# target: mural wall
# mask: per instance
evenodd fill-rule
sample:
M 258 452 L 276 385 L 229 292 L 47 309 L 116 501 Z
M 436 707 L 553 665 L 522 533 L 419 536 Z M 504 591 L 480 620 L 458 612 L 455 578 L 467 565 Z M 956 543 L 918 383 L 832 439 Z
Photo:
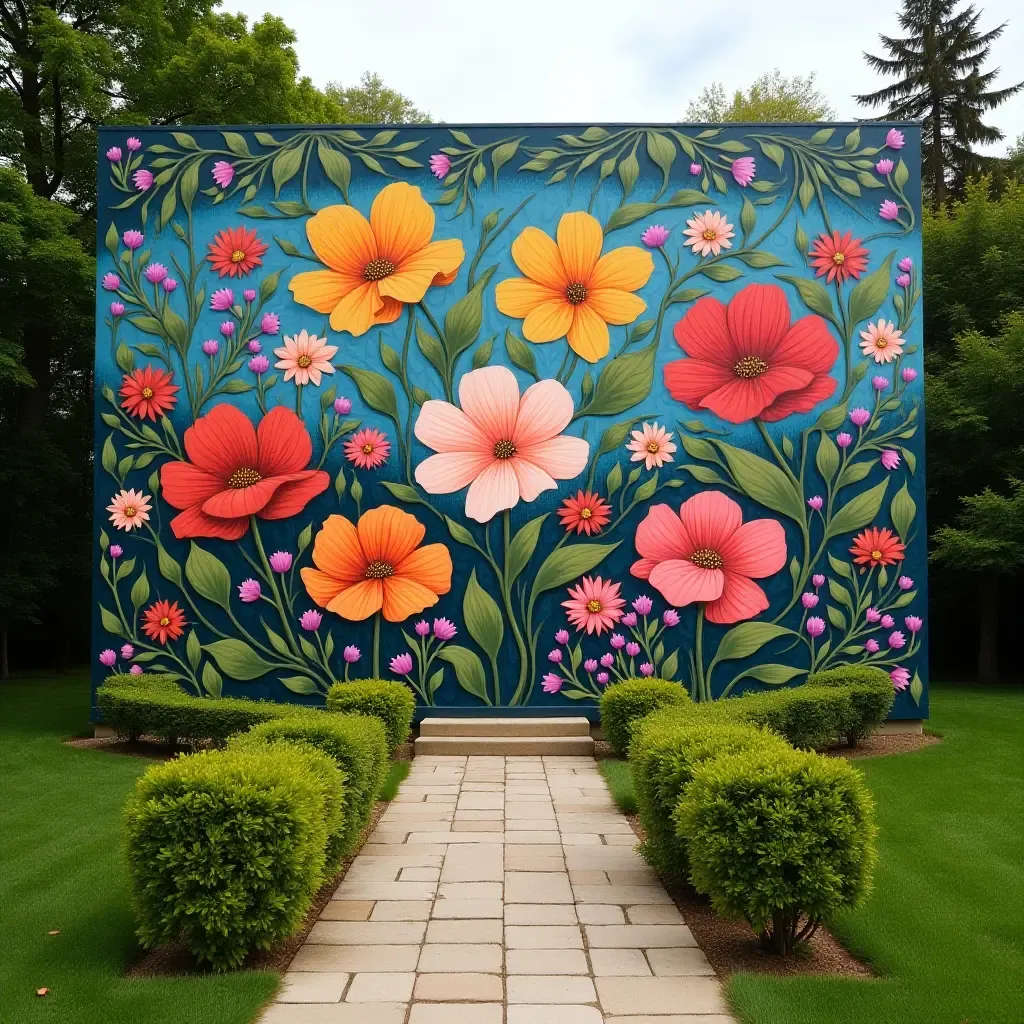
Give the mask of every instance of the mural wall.
M 826 126 L 545 126 L 104 130 L 101 148 L 96 369 L 95 684 L 111 671 L 172 672 L 192 693 L 318 702 L 333 681 L 376 676 L 403 679 L 426 707 L 590 713 L 604 686 L 638 674 L 678 680 L 699 700 L 802 682 L 810 672 L 850 663 L 883 666 L 897 691 L 896 718 L 927 714 L 918 127 L 866 124 Z

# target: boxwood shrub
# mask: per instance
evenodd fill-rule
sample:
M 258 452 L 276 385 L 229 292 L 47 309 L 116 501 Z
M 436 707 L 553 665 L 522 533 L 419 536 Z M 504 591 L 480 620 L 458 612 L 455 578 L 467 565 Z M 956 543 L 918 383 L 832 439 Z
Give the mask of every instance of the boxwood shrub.
M 895 699 L 895 691 L 888 673 L 874 666 L 854 666 L 839 667 L 810 675 L 807 680 L 807 686 L 841 688 L 847 693 L 851 701 L 853 713 L 845 731 L 848 743 L 853 746 L 872 732 L 888 717 Z
M 138 933 L 144 947 L 156 946 L 181 937 L 195 956 L 221 970 L 238 966 L 252 949 L 267 949 L 293 933 L 300 925 L 323 878 L 327 841 L 340 827 L 341 774 L 327 754 L 305 747 L 282 743 L 255 750 L 204 751 L 153 766 L 139 780 L 125 810 L 125 845 L 132 895 L 140 923 Z
M 679 683 L 647 678 L 626 680 L 608 687 L 602 695 L 600 703 L 601 723 L 605 738 L 618 756 L 625 756 L 630 742 L 630 730 L 634 722 L 666 706 L 681 707 L 692 706 L 689 696 Z
M 760 936 L 766 948 L 786 954 L 839 911 L 857 905 L 869 890 L 876 832 L 872 801 L 859 773 L 847 761 L 804 752 L 756 749 L 699 763 L 675 812 L 678 834 L 685 841 L 693 883 L 698 890 L 709 895 L 716 910 L 729 917 L 746 920 Z
M 409 737 L 416 700 L 408 687 L 394 681 L 369 679 L 352 682 L 335 683 L 327 693 L 327 711 L 367 715 L 379 718 L 384 725 L 391 754 Z

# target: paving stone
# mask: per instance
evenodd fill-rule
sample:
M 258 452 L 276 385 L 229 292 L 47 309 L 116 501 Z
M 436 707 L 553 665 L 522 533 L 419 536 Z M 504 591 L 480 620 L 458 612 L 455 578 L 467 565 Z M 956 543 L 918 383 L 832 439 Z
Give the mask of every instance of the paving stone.
M 502 1003 L 414 1003 L 409 1018 L 409 1024 L 502 1024 L 504 1009 Z
M 342 972 L 308 972 L 288 971 L 283 978 L 283 986 L 276 998 L 277 1003 L 339 1003 L 350 975 Z
M 603 871 L 594 869 L 568 869 L 570 881 L 573 885 L 601 885 L 610 884 L 607 873 Z
M 586 930 L 588 945 L 593 948 L 655 948 L 697 946 L 689 927 L 682 925 L 587 925 Z
M 599 1010 L 592 1006 L 547 1005 L 525 1004 L 523 1005 L 509 1005 L 506 1020 L 507 1024 L 603 1024 L 603 1019 Z
M 355 881 L 345 878 L 332 898 L 336 900 L 433 900 L 438 883 L 426 882 L 415 882 Z
M 567 873 L 549 872 L 527 872 L 506 872 L 504 877 L 505 885 L 505 901 L 513 903 L 532 903 L 553 904 L 574 902 L 573 892 Z
M 646 951 L 653 973 L 657 976 L 683 977 L 688 976 L 713 976 L 715 972 L 702 950 L 695 947 L 651 948 Z
M 456 882 L 504 882 L 504 849 L 503 845 L 493 842 L 470 846 L 451 846 L 446 853 L 441 875 L 441 883 Z
M 510 818 L 506 816 L 503 826 L 504 831 L 511 832 L 530 831 L 530 832 L 551 830 L 557 827 L 554 818 L 547 819 L 541 818 Z
M 630 923 L 635 925 L 646 924 L 683 924 L 684 920 L 678 909 L 673 905 L 656 905 L 649 904 L 626 907 L 626 913 Z M 587 922 L 591 923 L 605 923 L 603 922 Z
M 496 820 L 501 821 L 504 817 L 503 811 L 499 809 L 457 809 L 454 813 L 454 819 L 456 822 L 461 821 L 491 821 Z
M 641 949 L 606 949 L 596 948 L 589 951 L 594 976 L 619 976 L 650 977 L 652 972 Z
M 613 870 L 606 871 L 609 882 L 616 885 L 660 885 L 660 881 L 652 871 L 640 869 L 632 870 Z
M 430 916 L 433 901 L 377 901 L 370 916 L 370 921 L 426 921 Z M 332 901 L 328 907 L 339 906 L 343 907 L 347 905 L 344 901 Z
M 450 919 L 463 918 L 468 919 L 503 918 L 503 903 L 500 899 L 439 899 L 433 905 L 431 917 L 435 919 Z
M 499 975 L 472 973 L 453 973 L 449 974 L 418 974 L 414 991 L 414 999 L 426 1001 L 489 1002 L 502 1000 L 504 996 L 503 981 Z
M 560 975 L 588 975 L 590 971 L 583 949 L 566 949 L 506 949 L 506 975 L 547 975 L 556 965 Z
M 614 905 L 594 904 L 587 904 L 581 903 L 576 905 L 577 917 L 581 924 L 594 925 L 601 925 L 624 924 L 625 922 L 622 908 Z
M 671 900 L 662 886 L 573 885 L 573 892 L 577 902 L 625 905 L 636 904 L 670 904 Z
M 460 809 L 480 809 L 491 808 L 502 809 L 505 804 L 505 796 L 503 792 L 491 793 L 467 792 L 463 791 L 460 795 L 456 806 Z
M 427 944 L 422 947 L 418 967 L 418 973 L 500 973 L 502 969 L 502 946 L 498 944 Z
M 565 975 L 549 975 L 511 975 L 506 981 L 507 1000 L 510 1005 L 528 1003 L 537 1004 L 542 1001 L 547 1004 L 578 1004 L 597 1001 L 593 982 L 590 977 Z
M 561 872 L 565 870 L 565 863 L 561 845 L 544 845 L 540 846 L 513 844 L 507 844 L 505 848 L 504 861 L 505 871 L 556 871 Z
M 473 900 L 480 899 L 501 899 L 503 894 L 503 886 L 501 882 L 442 882 L 439 887 L 437 896 L 438 900 L 453 899 Z
M 445 920 L 435 919 L 429 923 L 426 935 L 426 943 L 501 943 L 503 939 L 503 922 L 499 919 L 486 919 L 482 920 L 462 919 Z
M 410 867 L 403 867 L 399 875 L 399 881 L 438 881 L 440 876 L 440 868 Z
M 433 844 L 480 844 L 493 843 L 502 841 L 502 834 L 481 831 L 465 832 L 445 832 L 441 831 L 427 832 L 411 832 L 408 838 L 408 843 Z
M 596 983 L 602 1009 L 607 1015 L 654 1015 L 688 1013 L 693 1014 L 728 1014 L 718 979 L 694 977 L 687 978 L 667 977 L 635 978 L 598 977 Z
M 271 1005 L 259 1020 L 259 1024 L 401 1024 L 405 1021 L 408 1004 L 400 1002 L 383 1003 L 297 1004 L 276 1003 Z
M 541 845 L 562 845 L 562 835 L 557 831 L 546 831 L 522 830 L 504 833 L 506 843 Z
M 402 858 L 406 864 L 428 864 L 433 867 L 441 861 L 435 862 L 431 859 L 435 857 L 443 858 L 447 848 L 443 845 L 429 844 L 405 844 L 396 846 L 367 843 L 362 849 L 357 859 L 361 860 L 381 857 Z
M 320 920 L 364 921 L 370 918 L 377 905 L 374 901 L 348 901 L 331 899 L 320 914 Z
M 576 925 L 578 921 L 576 907 L 571 904 L 514 904 L 505 902 L 504 911 L 505 924 L 514 925 Z
M 401 1000 L 407 1002 L 411 999 L 416 975 L 410 972 L 401 973 L 364 973 L 356 974 L 346 995 L 345 1003 L 386 1003 Z
M 361 922 L 339 921 L 317 921 L 310 931 L 306 942 L 314 944 L 328 944 L 354 946 L 420 944 L 423 940 L 426 927 L 426 922 L 391 922 L 371 921 Z
M 363 972 L 402 972 L 415 970 L 421 948 L 413 945 L 367 946 L 343 946 L 306 943 L 297 952 L 289 968 L 290 971 L 325 971 L 354 973 Z
M 482 832 L 500 833 L 505 831 L 505 822 L 502 820 L 494 820 L 492 821 L 485 820 L 481 821 L 456 821 L 452 823 L 451 828 L 453 832 L 472 831 L 477 833 Z
M 508 949 L 562 949 L 583 948 L 582 937 L 579 927 L 573 926 L 522 926 L 506 925 L 505 930 L 505 944 Z

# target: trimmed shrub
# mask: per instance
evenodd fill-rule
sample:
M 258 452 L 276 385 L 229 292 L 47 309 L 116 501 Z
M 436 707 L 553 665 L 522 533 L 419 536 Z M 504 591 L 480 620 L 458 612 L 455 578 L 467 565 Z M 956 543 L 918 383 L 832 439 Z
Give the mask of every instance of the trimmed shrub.
M 684 877 L 687 863 L 685 842 L 677 833 L 673 814 L 691 779 L 695 768 L 706 761 L 721 756 L 749 750 L 786 751 L 790 749 L 782 738 L 750 725 L 710 722 L 703 718 L 686 720 L 663 711 L 634 724 L 629 752 L 639 817 L 647 837 L 641 852 L 654 869 L 667 876 Z
M 339 825 L 340 773 L 328 756 L 319 751 L 282 743 L 261 750 L 205 751 L 153 766 L 140 778 L 125 810 L 125 845 L 132 895 L 140 922 L 138 935 L 147 949 L 181 937 L 192 954 L 221 971 L 239 965 L 252 949 L 266 949 L 297 931 L 323 878 L 327 840 Z
M 409 688 L 395 681 L 367 679 L 348 683 L 343 682 L 334 684 L 327 693 L 327 711 L 367 715 L 380 719 L 384 725 L 391 754 L 408 738 L 415 709 L 415 699 Z
M 249 732 L 233 737 L 228 749 L 252 750 L 267 744 L 289 742 L 312 746 L 330 756 L 342 773 L 341 806 L 342 827 L 329 852 L 329 859 L 336 860 L 351 853 L 370 818 L 375 803 L 385 779 L 388 765 L 388 747 L 383 724 L 375 718 L 361 715 L 310 714 L 273 720 L 254 726 Z
M 633 723 L 666 706 L 684 707 L 691 704 L 690 698 L 680 684 L 663 680 L 644 678 L 626 680 L 608 687 L 602 695 L 600 703 L 601 723 L 604 735 L 617 755 L 625 756 L 629 747 L 630 733 Z
M 841 688 L 849 695 L 853 710 L 853 715 L 845 730 L 848 743 L 851 747 L 870 734 L 888 717 L 895 699 L 895 691 L 888 673 L 874 666 L 843 666 L 807 676 L 807 686 Z
M 694 887 L 710 896 L 714 908 L 725 916 L 746 920 L 759 935 L 765 948 L 788 954 L 836 912 L 857 905 L 869 891 L 876 830 L 872 801 L 859 772 L 844 760 L 798 751 L 752 750 L 698 764 L 675 813 L 678 835 L 685 841 Z

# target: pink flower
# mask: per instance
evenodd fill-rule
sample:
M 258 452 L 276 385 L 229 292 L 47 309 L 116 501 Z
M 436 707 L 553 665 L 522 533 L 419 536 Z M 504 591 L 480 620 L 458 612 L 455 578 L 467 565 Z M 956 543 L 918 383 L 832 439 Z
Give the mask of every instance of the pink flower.
M 247 342 L 247 350 L 251 353 L 256 354 L 262 352 L 262 344 L 256 337 Z
M 118 147 L 114 146 L 107 150 L 105 155 L 111 163 L 116 163 L 120 161 L 122 157 L 122 150 Z
M 544 692 L 551 694 L 559 692 L 563 685 L 563 681 L 561 677 L 555 673 L 546 673 L 542 679 L 542 688 Z
M 898 265 L 899 270 L 905 273 L 909 273 L 913 266 L 913 261 L 908 255 L 899 260 Z
M 902 332 L 896 328 L 895 323 L 880 318 L 877 323 L 869 323 L 867 329 L 860 332 L 861 341 L 860 346 L 862 353 L 873 358 L 876 363 L 888 363 L 899 357 L 903 350 Z
M 641 234 L 641 242 L 650 248 L 658 248 L 664 245 L 669 236 L 669 229 L 661 225 L 651 225 Z
M 229 337 L 234 333 L 235 327 L 233 321 L 223 321 L 220 326 L 220 331 L 223 336 Z
M 677 515 L 667 504 L 652 505 L 636 530 L 635 547 L 641 558 L 631 566 L 632 575 L 648 580 L 674 608 L 703 601 L 708 621 L 725 624 L 751 618 L 769 607 L 765 593 L 752 579 L 770 577 L 786 564 L 786 540 L 782 525 L 774 519 L 758 519 L 743 523 L 741 506 L 719 491 L 703 491 L 683 503 Z
M 692 162 L 689 168 L 689 171 L 692 176 L 697 176 L 701 174 L 702 169 L 702 165 L 697 162 Z
M 135 650 L 132 644 L 126 643 L 120 648 L 121 657 L 127 660 L 133 657 Z
M 596 671 L 598 667 L 598 663 L 596 659 L 591 658 L 584 661 L 584 668 L 588 673 L 592 673 Z
M 469 486 L 465 506 L 465 515 L 481 523 L 487 522 L 500 511 L 513 508 L 521 500 L 532 502 L 545 490 L 557 487 L 557 480 L 573 479 L 585 469 L 591 448 L 585 439 L 561 434 L 572 418 L 575 403 L 566 388 L 555 380 L 543 380 L 530 386 L 521 397 L 515 375 L 505 366 L 487 366 L 462 375 L 459 385 L 460 407 L 438 400 L 425 401 L 415 425 L 415 436 L 436 453 L 417 465 L 415 479 L 430 494 L 447 494 Z
M 322 613 L 316 610 L 311 609 L 303 613 L 299 620 L 301 628 L 305 631 L 314 632 L 320 627 L 322 620 Z
M 819 602 L 819 598 L 817 594 L 812 592 L 806 592 L 801 595 L 801 602 L 803 607 L 808 610 L 816 607 Z
M 674 609 L 670 608 L 665 611 L 662 616 L 663 625 L 670 628 L 678 625 L 680 618 L 679 613 Z
M 151 499 L 141 491 L 123 489 L 111 498 L 111 503 L 106 508 L 111 514 L 109 518 L 114 527 L 129 532 L 133 529 L 139 528 L 150 519 Z
M 212 170 L 212 176 L 215 182 L 220 188 L 225 189 L 232 183 L 235 171 L 233 165 L 226 161 L 218 161 L 214 163 Z
M 140 168 L 134 174 L 132 179 L 137 190 L 141 192 L 148 190 L 153 184 L 154 176 L 150 170 Z
M 866 641 L 864 645 L 866 651 L 870 653 L 877 653 L 880 649 L 879 642 L 875 639 L 871 638 Z
M 164 265 L 157 262 L 154 262 L 147 265 L 144 271 L 144 275 L 149 282 L 154 284 L 158 284 L 164 280 L 168 274 L 168 270 Z
M 436 618 L 433 624 L 433 628 L 435 637 L 442 642 L 447 642 L 456 636 L 457 630 L 453 623 L 446 618 Z
M 125 307 L 122 302 L 115 301 L 110 304 L 110 312 L 115 318 L 123 315 L 125 311 Z
M 911 677 L 909 670 L 901 666 L 895 668 L 890 672 L 890 676 L 894 689 L 898 691 L 903 691 L 909 685 Z
M 894 167 L 894 163 L 891 159 L 885 158 L 878 161 L 875 167 L 877 173 L 881 175 L 886 176 L 891 173 Z
M 882 465 L 886 470 L 891 471 L 897 469 L 900 464 L 900 455 L 896 450 L 890 449 L 884 449 L 880 457 L 880 461 Z
M 429 635 L 431 631 L 430 623 L 426 620 L 421 620 L 416 623 L 414 628 L 417 635 L 421 637 L 425 637 Z
M 343 449 L 345 458 L 359 468 L 364 469 L 375 469 L 384 464 L 389 457 L 391 446 L 386 434 L 374 428 L 365 428 L 352 435 L 344 444 Z
M 284 382 L 294 379 L 296 386 L 308 385 L 311 381 L 315 387 L 321 384 L 322 374 L 334 374 L 334 367 L 329 361 L 337 352 L 337 346 L 326 345 L 326 339 L 311 335 L 304 329 L 295 335 L 283 337 L 284 346 L 274 349 L 274 354 L 279 357 L 274 368 L 284 370 Z M 274 314 L 266 314 L 265 319 Z
M 141 247 L 144 243 L 144 234 L 136 230 L 126 230 L 122 237 L 123 244 L 130 250 L 135 250 Z
M 610 644 L 613 649 L 620 650 L 625 647 L 626 641 L 623 635 L 616 633 L 610 637 Z
M 108 550 L 108 553 L 112 559 L 116 559 L 122 557 L 123 551 L 121 545 L 117 544 L 111 544 Z
M 135 137 L 129 137 L 126 141 L 126 147 L 131 152 L 137 152 L 142 146 L 141 141 Z
M 914 582 L 912 578 L 906 575 L 899 577 L 898 585 L 901 590 L 908 590 L 913 588 Z
M 895 128 L 891 128 L 888 132 L 886 137 L 885 144 L 888 148 L 898 150 L 902 148 L 905 142 L 903 133 Z
M 621 621 L 623 625 L 631 628 L 636 626 L 638 619 L 636 613 L 631 611 L 623 616 Z
M 824 633 L 826 625 L 823 619 L 816 616 L 812 616 L 807 619 L 805 626 L 807 633 L 812 637 L 818 637 Z
M 133 675 L 141 675 L 144 671 L 142 665 L 135 664 L 130 667 L 129 673 Z
M 117 653 L 112 649 L 104 649 L 99 656 L 99 662 L 106 667 L 111 667 L 117 662 Z
M 881 204 L 879 210 L 879 215 L 881 219 L 888 221 L 896 220 L 899 214 L 900 206 L 892 200 L 884 200 Z
M 807 504 L 812 510 L 819 511 L 823 506 L 823 497 L 816 495 L 808 499 L 807 500 Z
M 610 653 L 605 653 L 600 659 L 601 666 L 605 668 L 610 668 L 614 663 L 614 655 Z
M 270 366 L 269 359 L 263 355 L 258 355 L 250 359 L 248 363 L 249 370 L 259 375 L 267 372 Z
M 901 372 L 901 376 L 903 381 L 908 384 L 913 382 L 917 378 L 918 374 L 917 370 L 911 367 L 904 367 Z
M 278 314 L 271 312 L 266 312 L 261 319 L 261 333 L 269 335 L 274 335 L 278 333 L 280 328 L 280 319 Z
M 898 286 L 905 289 L 909 287 L 911 283 L 911 278 L 909 274 L 901 274 L 896 277 L 895 282 Z
M 165 292 L 170 293 L 174 291 L 178 286 L 178 282 L 172 278 L 168 277 L 163 280 L 162 285 Z
M 854 425 L 861 427 L 868 423 L 871 417 L 870 411 L 865 408 L 858 407 L 850 411 L 849 418 Z
M 880 376 L 876 376 L 872 378 L 872 387 L 878 391 L 883 391 L 887 389 L 890 383 L 887 378 Z
M 881 613 L 873 607 L 870 607 L 866 610 L 865 615 L 866 621 L 873 624 L 879 622 L 881 618 Z
M 555 639 L 557 643 L 563 645 L 568 643 L 570 635 L 566 629 L 560 629 L 555 634 Z
M 222 288 L 214 291 L 211 297 L 210 306 L 211 310 L 221 312 L 229 310 L 234 303 L 234 295 L 232 289 L 228 288 Z
M 609 630 L 622 618 L 625 600 L 620 597 L 620 584 L 597 577 L 584 576 L 577 586 L 568 588 L 570 599 L 561 603 L 566 610 L 568 621 L 579 631 L 586 629 L 587 633 L 599 635 L 605 630 Z M 612 638 L 612 643 L 615 647 L 616 633 Z
M 243 292 L 243 298 L 247 303 L 251 303 L 255 300 L 257 296 L 257 292 L 253 289 L 245 289 Z
M 647 677 L 653 676 L 654 672 L 654 666 L 648 662 L 643 662 L 639 667 L 640 675 Z
M 880 624 L 882 627 L 887 629 L 891 628 L 896 624 L 894 619 L 890 614 L 886 614 L 881 617 Z
M 596 679 L 597 682 L 602 685 L 606 685 L 609 681 L 609 673 L 602 671 L 597 674 Z
M 905 627 L 912 633 L 916 633 L 920 631 L 923 626 L 923 619 L 918 616 L 910 615 L 905 618 Z
M 347 645 L 343 651 L 343 660 L 348 664 L 353 664 L 359 661 L 361 657 L 361 651 L 356 645 Z
M 635 462 L 644 461 L 646 469 L 659 468 L 666 462 L 674 462 L 672 453 L 676 451 L 676 445 L 671 439 L 671 434 L 663 427 L 656 423 L 650 424 L 644 422 L 641 430 L 632 430 L 632 438 L 625 447 L 632 452 L 631 461 Z
M 625 652 L 628 656 L 633 657 L 637 656 L 641 650 L 640 645 L 633 641 L 626 643 Z
M 269 557 L 269 563 L 273 571 L 280 573 L 288 572 L 291 568 L 293 563 L 293 556 L 290 552 L 284 551 L 276 551 Z
M 438 180 L 444 179 L 449 173 L 451 166 L 451 162 L 448 156 L 444 154 L 432 154 L 429 159 L 430 170 Z
M 563 657 L 561 650 L 555 648 L 550 651 L 547 656 L 549 661 L 556 664 L 561 663 Z
M 390 660 L 390 668 L 393 673 L 400 675 L 407 675 L 412 671 L 413 661 L 411 654 L 404 652 Z
M 740 157 L 733 161 L 731 167 L 731 172 L 735 180 L 741 187 L 745 187 L 754 179 L 756 171 L 756 165 L 753 157 L 745 156 L 747 157 Z
M 261 585 L 257 580 L 250 578 L 245 580 L 238 586 L 239 598 L 244 603 L 253 603 L 259 600 L 261 596 Z
M 336 398 L 333 405 L 335 415 L 346 415 L 351 411 L 352 403 L 350 399 L 346 397 Z
M 826 577 L 822 574 L 814 574 L 812 577 L 812 584 L 816 589 L 822 587 L 826 581 Z
M 888 644 L 890 648 L 898 649 L 903 647 L 906 642 L 904 634 L 900 631 L 893 631 L 888 638 Z
M 686 221 L 688 226 L 683 233 L 685 237 L 684 245 L 692 247 L 693 253 L 701 257 L 710 255 L 718 256 L 723 249 L 732 248 L 731 240 L 734 236 L 733 224 L 728 223 L 721 212 L 708 210 Z
M 653 605 L 652 599 L 646 595 L 640 595 L 631 603 L 634 610 L 641 615 L 647 615 L 652 611 Z

